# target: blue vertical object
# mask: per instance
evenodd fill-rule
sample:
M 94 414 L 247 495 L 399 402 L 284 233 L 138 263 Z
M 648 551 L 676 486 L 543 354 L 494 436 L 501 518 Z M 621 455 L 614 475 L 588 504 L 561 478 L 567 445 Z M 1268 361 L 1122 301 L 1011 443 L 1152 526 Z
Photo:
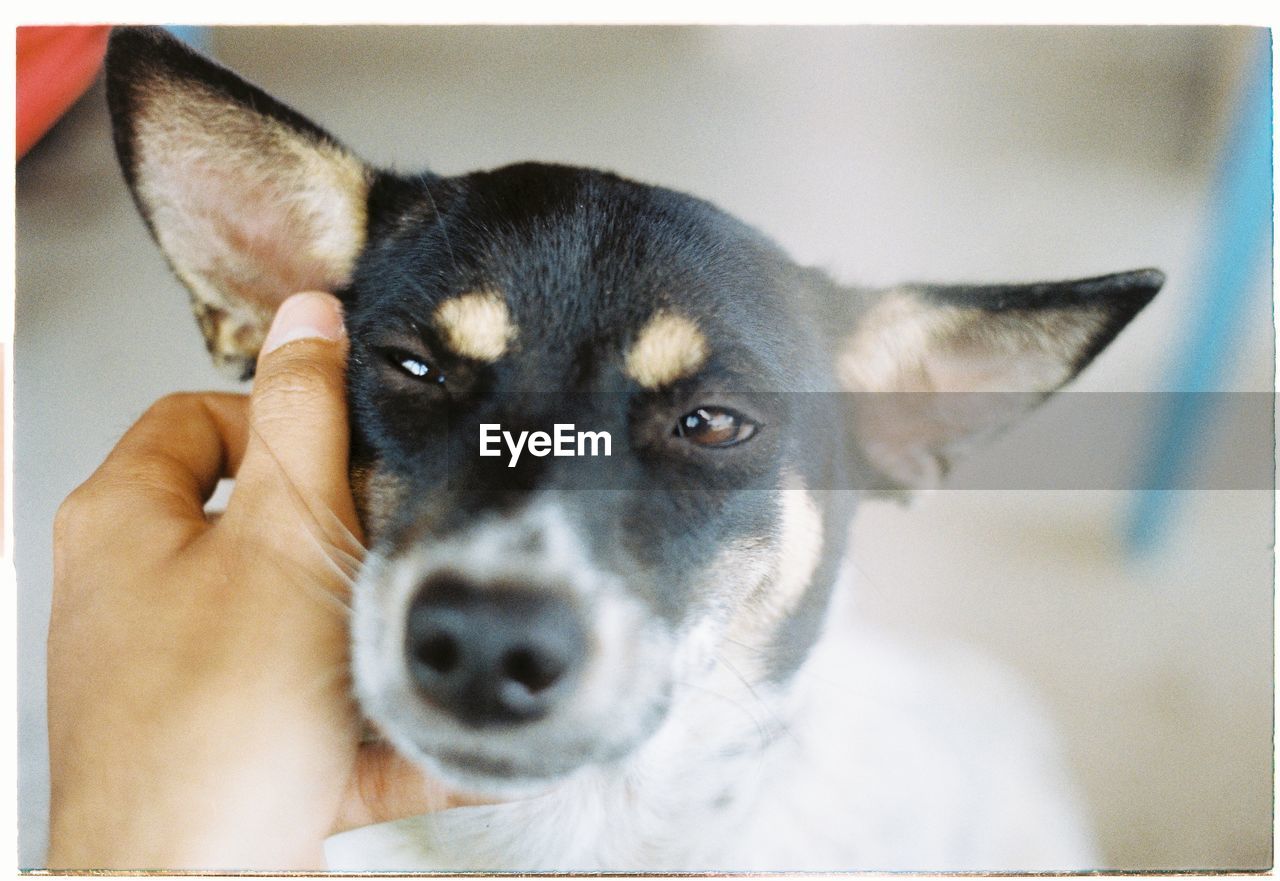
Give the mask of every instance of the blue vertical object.
M 1210 414 L 1214 379 L 1228 366 L 1234 332 L 1242 325 L 1250 282 L 1270 252 L 1273 219 L 1272 76 L 1271 32 L 1264 29 L 1249 59 L 1243 89 L 1224 147 L 1206 217 L 1206 246 L 1196 275 L 1192 279 L 1196 305 L 1172 368 L 1169 395 L 1162 395 L 1163 407 L 1151 429 L 1152 451 L 1139 477 L 1139 490 L 1125 536 L 1132 551 L 1140 554 L 1155 549 L 1164 535 L 1178 494 L 1174 487 L 1185 485 L 1187 473 L 1195 465 L 1190 461 Z
M 210 55 L 211 45 L 209 28 L 204 26 L 180 25 L 167 25 L 163 28 L 193 48 Z

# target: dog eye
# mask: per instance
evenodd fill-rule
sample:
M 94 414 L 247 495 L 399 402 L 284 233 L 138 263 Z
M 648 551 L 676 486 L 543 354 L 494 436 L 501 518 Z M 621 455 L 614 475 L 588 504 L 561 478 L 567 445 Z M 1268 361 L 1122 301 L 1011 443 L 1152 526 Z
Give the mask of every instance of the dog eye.
M 757 430 L 757 424 L 741 414 L 726 408 L 701 407 L 681 417 L 677 422 L 674 432 L 676 436 L 689 440 L 701 446 L 717 448 L 733 446 L 751 438 Z
M 445 381 L 444 374 L 421 357 L 412 353 L 398 349 L 387 349 L 382 352 L 388 363 L 407 375 L 415 379 L 442 385 Z

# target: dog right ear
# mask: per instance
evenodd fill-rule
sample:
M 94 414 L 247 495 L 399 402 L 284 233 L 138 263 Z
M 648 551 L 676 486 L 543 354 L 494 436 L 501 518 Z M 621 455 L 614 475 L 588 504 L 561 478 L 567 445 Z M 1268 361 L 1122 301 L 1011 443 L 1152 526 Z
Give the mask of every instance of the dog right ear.
M 319 127 L 229 71 L 197 53 L 160 28 L 118 28 L 111 36 L 106 59 L 107 94 L 118 158 L 139 209 L 174 270 L 190 290 L 195 314 L 217 367 L 239 378 L 251 378 L 260 346 L 277 305 L 290 294 L 305 290 L 335 291 L 346 285 L 365 240 L 367 196 L 373 172 Z
M 897 491 L 936 486 L 954 462 L 979 443 L 1004 430 L 1077 375 L 1144 308 L 1165 282 L 1159 270 L 1145 269 L 1090 278 L 1046 283 L 989 285 L 910 285 L 877 292 L 860 292 L 838 343 L 836 374 L 851 400 L 851 431 L 863 465 L 871 466 L 870 490 Z

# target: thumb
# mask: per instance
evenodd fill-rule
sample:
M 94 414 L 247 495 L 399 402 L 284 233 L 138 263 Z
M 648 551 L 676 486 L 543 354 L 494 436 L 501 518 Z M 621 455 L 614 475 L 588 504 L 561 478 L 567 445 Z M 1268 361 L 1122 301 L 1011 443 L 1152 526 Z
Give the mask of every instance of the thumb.
M 350 530 L 356 523 L 348 476 L 349 437 L 344 382 L 347 347 L 340 302 L 330 294 L 311 292 L 294 294 L 281 304 L 259 354 L 254 385 L 250 399 L 250 429 L 245 455 L 237 476 L 237 492 L 273 509 L 301 500 L 309 507 L 319 506 L 335 513 Z

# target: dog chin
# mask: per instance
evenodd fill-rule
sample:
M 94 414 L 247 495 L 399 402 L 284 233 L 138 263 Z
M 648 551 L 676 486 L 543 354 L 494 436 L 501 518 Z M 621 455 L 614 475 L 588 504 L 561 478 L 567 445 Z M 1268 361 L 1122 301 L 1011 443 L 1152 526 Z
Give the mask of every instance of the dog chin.
M 410 749 L 400 748 L 403 754 L 420 766 L 429 778 L 459 792 L 486 799 L 507 800 L 531 797 L 542 794 L 575 776 L 618 763 L 633 753 L 638 744 L 619 745 L 560 756 L 544 753 L 526 757 L 503 756 L 484 751 L 473 751 L 440 745 L 433 746 L 429 751 L 418 745 Z
M 420 754 L 413 758 L 430 778 L 454 790 L 486 799 L 507 800 L 531 797 L 544 793 L 588 765 L 581 764 L 569 766 L 562 770 L 553 770 L 549 768 L 532 768 L 517 762 L 499 760 L 476 754 L 448 752 L 440 754 Z
M 436 742 L 429 745 L 395 736 L 393 731 L 386 731 L 389 738 L 406 757 L 418 764 L 431 779 L 458 791 L 484 798 L 511 799 L 541 794 L 580 773 L 622 762 L 647 740 L 647 735 L 628 743 L 578 742 L 573 750 L 561 752 L 541 748 L 496 750 L 475 744 Z

